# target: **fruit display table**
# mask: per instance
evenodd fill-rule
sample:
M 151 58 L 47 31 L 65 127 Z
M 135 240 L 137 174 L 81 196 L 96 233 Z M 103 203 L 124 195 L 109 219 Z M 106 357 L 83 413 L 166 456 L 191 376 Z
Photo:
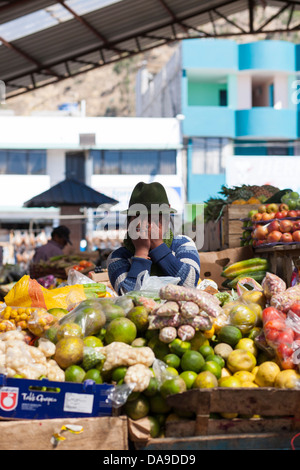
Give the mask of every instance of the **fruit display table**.
M 289 245 L 281 245 L 270 247 L 258 247 L 254 249 L 256 255 L 264 257 L 268 259 L 269 263 L 269 267 L 271 272 L 279 276 L 286 282 L 287 286 L 291 286 L 291 280 L 293 271 L 295 264 L 300 258 L 300 244 L 293 244 Z

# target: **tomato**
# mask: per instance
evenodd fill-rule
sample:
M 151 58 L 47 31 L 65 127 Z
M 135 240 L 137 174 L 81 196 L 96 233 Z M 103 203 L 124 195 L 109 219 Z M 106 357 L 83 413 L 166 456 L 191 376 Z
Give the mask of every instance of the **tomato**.
M 277 339 L 279 334 L 279 331 L 275 329 L 271 329 L 265 332 L 265 336 L 266 340 L 269 345 L 273 345 L 277 343 Z
M 73 266 L 73 269 L 77 271 L 81 271 L 85 268 L 83 267 L 78 265 L 74 265 L 76 266 Z
M 284 331 L 280 332 L 277 338 L 278 342 L 291 346 L 294 340 L 294 333 L 292 329 L 290 328 L 288 328 Z
M 297 303 L 293 304 L 290 308 L 290 310 L 298 316 L 300 317 L 300 303 Z
M 86 260 L 81 260 L 79 263 L 79 265 L 85 268 L 87 267 L 91 267 L 93 265 L 90 261 Z
M 296 367 L 296 366 L 293 361 L 292 356 L 290 356 L 286 358 L 281 360 L 280 362 L 281 368 L 285 370 L 288 369 L 295 369 Z
M 283 319 L 285 318 L 284 314 L 275 308 L 273 307 L 268 307 L 264 309 L 262 313 L 262 317 L 263 323 L 265 323 L 271 320 L 279 319 Z
M 268 321 L 264 325 L 264 331 L 271 330 L 271 329 L 273 330 L 282 331 L 286 329 L 286 325 L 284 321 L 282 320 L 276 319 Z
M 276 349 L 277 355 L 278 353 L 279 358 L 286 360 L 286 359 L 291 357 L 294 351 L 294 349 L 290 346 L 286 344 L 282 343 L 278 345 L 278 346 Z

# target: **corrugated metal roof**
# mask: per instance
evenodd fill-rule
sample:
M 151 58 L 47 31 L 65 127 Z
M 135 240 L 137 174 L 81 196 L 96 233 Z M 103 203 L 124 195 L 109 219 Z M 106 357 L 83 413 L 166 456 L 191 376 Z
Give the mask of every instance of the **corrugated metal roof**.
M 251 28 L 251 13 L 255 14 L 252 8 L 256 5 L 276 6 L 279 12 L 284 8 L 292 13 L 300 8 L 300 2 L 294 0 L 15 0 L 3 5 L 0 1 L 0 32 L 10 29 L 8 36 L 14 37 L 13 21 L 18 19 L 18 30 L 15 39 L 8 40 L 0 34 L 0 80 L 5 81 L 7 98 L 23 93 L 170 42 L 192 37 L 222 37 L 214 30 L 214 21 L 219 18 L 225 19 L 249 8 L 249 27 L 236 27 L 234 21 L 228 20 L 229 33 L 252 34 L 257 32 Z M 35 30 L 31 22 L 34 15 L 48 16 L 45 25 L 38 23 L 38 16 L 35 16 Z M 203 25 L 209 24 L 211 27 L 207 33 L 202 31 Z M 20 19 L 24 23 L 24 32 L 20 30 Z M 76 13 L 76 7 L 78 11 L 87 12 L 81 15 Z
M 50 189 L 32 198 L 24 203 L 24 207 L 30 208 L 37 207 L 54 207 L 69 206 L 96 207 L 103 205 L 111 206 L 116 204 L 119 202 L 107 196 L 80 182 L 72 179 L 67 179 L 50 188 Z

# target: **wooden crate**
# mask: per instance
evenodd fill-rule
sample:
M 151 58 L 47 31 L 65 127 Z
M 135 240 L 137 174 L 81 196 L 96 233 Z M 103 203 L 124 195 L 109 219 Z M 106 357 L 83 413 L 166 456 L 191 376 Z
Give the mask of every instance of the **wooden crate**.
M 128 450 L 128 430 L 127 417 L 123 416 L 117 417 L 73 418 L 38 420 L 6 421 L 0 421 L 0 450 L 50 450 L 54 449 L 59 450 Z M 83 431 L 77 435 L 67 431 L 62 432 L 62 426 L 71 424 L 83 427 Z M 62 436 L 66 439 L 59 442 L 57 446 L 53 444 L 52 439 L 56 433 Z
M 243 450 L 247 451 L 252 450 L 299 450 L 300 446 L 299 441 L 295 432 L 278 432 L 247 434 L 228 434 L 224 429 L 224 434 L 208 436 L 162 438 L 150 439 L 145 443 L 134 446 L 138 450 L 144 450 L 148 452 L 153 451 L 159 451 L 163 450 L 169 452 L 173 452 L 177 455 L 185 455 L 183 451 L 187 452 L 205 450 Z M 182 463 L 187 463 L 186 460 Z
M 257 210 L 260 204 L 252 204 L 238 205 L 230 204 L 232 205 L 227 205 L 224 211 L 222 219 L 222 249 L 240 247 L 241 238 L 243 231 L 241 219 L 247 218 L 248 215 L 251 210 Z
M 174 437 L 179 438 L 197 436 L 207 436 L 227 434 L 255 434 L 270 433 L 295 432 L 300 430 L 300 391 L 295 389 L 259 388 L 217 388 L 215 389 L 198 389 L 190 390 L 179 395 L 172 395 L 167 398 L 168 403 L 178 411 L 194 413 L 196 419 L 191 419 L 176 421 L 169 421 L 166 426 L 166 437 Z M 239 417 L 233 419 L 221 418 L 212 418 L 210 413 L 238 413 Z M 261 417 L 252 417 L 258 415 Z

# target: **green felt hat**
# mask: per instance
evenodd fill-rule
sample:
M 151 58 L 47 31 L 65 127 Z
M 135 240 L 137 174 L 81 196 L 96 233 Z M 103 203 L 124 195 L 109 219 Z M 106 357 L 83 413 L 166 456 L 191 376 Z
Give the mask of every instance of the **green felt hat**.
M 146 214 L 161 213 L 163 214 L 174 213 L 178 212 L 175 209 L 171 208 L 169 202 L 165 188 L 161 184 L 157 182 L 149 183 L 139 182 L 134 188 L 130 198 L 129 204 L 129 208 L 121 213 L 129 215 L 137 215 L 137 213 Z

